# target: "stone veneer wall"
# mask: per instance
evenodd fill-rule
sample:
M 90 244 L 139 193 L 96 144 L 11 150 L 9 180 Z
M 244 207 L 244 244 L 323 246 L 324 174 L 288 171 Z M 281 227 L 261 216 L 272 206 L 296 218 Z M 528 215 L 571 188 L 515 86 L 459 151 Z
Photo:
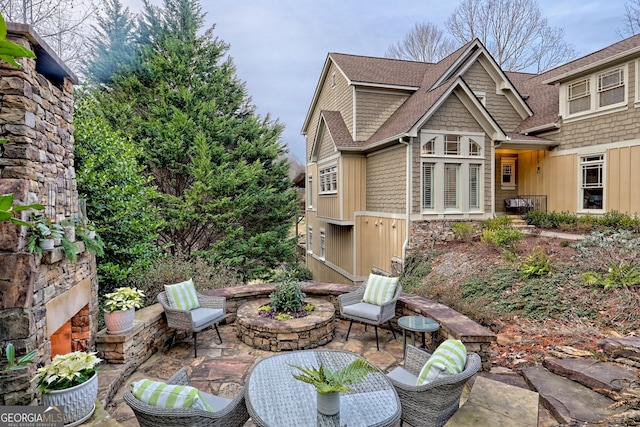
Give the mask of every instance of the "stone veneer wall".
M 423 251 L 433 249 L 436 245 L 446 243 L 454 240 L 454 234 L 451 227 L 451 223 L 456 222 L 467 222 L 473 224 L 479 231 L 481 228 L 481 221 L 465 220 L 424 220 L 422 221 L 412 221 L 409 242 L 407 250 L 407 259 L 414 251 Z
M 73 212 L 79 212 L 78 196 L 75 184 L 73 124 L 73 85 L 78 79 L 27 25 L 8 23 L 9 39 L 28 47 L 36 53 L 37 59 L 18 59 L 23 66 L 18 69 L 0 61 L 0 137 L 8 140 L 0 149 L 0 194 L 14 193 L 14 204 L 41 203 L 47 207 L 45 214 L 59 220 Z M 27 229 L 8 222 L 0 222 L 0 277 L 7 280 L 0 281 L 0 345 L 14 343 L 18 357 L 33 349 L 37 350 L 36 365 L 0 378 L 0 405 L 22 405 L 36 402 L 35 386 L 29 382 L 37 366 L 47 364 L 51 356 L 50 336 L 68 320 L 72 320 L 73 349 L 92 350 L 97 330 L 98 290 L 95 256 L 84 251 L 82 243 L 78 247 L 78 262 L 71 263 L 60 248 L 45 252 L 43 257 L 26 252 Z M 27 220 L 28 214 L 24 211 L 22 218 Z

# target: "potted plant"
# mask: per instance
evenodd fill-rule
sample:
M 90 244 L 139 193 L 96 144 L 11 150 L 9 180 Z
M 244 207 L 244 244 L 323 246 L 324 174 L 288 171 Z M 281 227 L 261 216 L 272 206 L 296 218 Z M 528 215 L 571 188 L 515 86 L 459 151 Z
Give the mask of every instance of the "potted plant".
M 32 214 L 30 219 L 31 221 L 31 231 L 28 240 L 27 248 L 30 252 L 42 255 L 42 250 L 46 250 L 53 249 L 55 245 L 55 239 L 62 239 L 63 235 L 63 229 L 61 225 L 53 222 L 50 218 L 45 217 L 41 215 L 36 215 Z
M 376 368 L 371 365 L 364 359 L 359 357 L 341 370 L 334 372 L 324 368 L 322 364 L 317 367 L 302 367 L 295 365 L 290 365 L 303 373 L 297 374 L 292 374 L 294 378 L 314 386 L 317 392 L 317 408 L 319 412 L 325 415 L 334 415 L 339 412 L 340 404 L 340 392 L 351 392 L 352 390 L 347 386 L 363 380 L 369 373 L 376 372 Z
M 36 382 L 42 394 L 42 405 L 47 406 L 53 406 L 64 407 L 64 423 L 66 427 L 79 425 L 94 413 L 98 388 L 98 376 L 95 367 L 101 360 L 95 356 L 95 352 L 87 352 L 78 351 L 55 356 L 50 364 L 38 369 L 32 381 Z
M 104 243 L 97 231 L 98 231 L 93 221 L 89 220 L 86 217 L 80 216 L 76 220 L 76 238 L 83 242 L 84 242 L 86 250 L 99 256 L 104 255 Z
M 135 315 L 135 308 L 140 308 L 144 297 L 143 291 L 130 287 L 121 287 L 111 293 L 105 294 L 104 313 L 105 322 L 108 334 L 122 334 L 130 331 L 133 327 L 133 323 Z

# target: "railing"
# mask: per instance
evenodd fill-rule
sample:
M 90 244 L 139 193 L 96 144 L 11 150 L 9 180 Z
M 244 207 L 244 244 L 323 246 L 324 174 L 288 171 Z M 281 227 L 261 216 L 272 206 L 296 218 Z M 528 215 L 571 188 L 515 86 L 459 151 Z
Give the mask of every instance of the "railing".
M 506 211 L 515 210 L 518 215 L 523 216 L 528 212 L 534 210 L 543 212 L 547 212 L 547 195 L 518 195 L 517 197 L 505 199 L 505 205 Z

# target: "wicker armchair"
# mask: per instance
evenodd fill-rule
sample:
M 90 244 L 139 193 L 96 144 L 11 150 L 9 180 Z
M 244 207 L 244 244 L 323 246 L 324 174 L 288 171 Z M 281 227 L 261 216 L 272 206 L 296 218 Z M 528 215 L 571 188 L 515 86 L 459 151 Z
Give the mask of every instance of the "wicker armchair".
M 124 400 L 132 409 L 141 427 L 154 427 L 173 426 L 177 427 L 190 426 L 240 427 L 250 418 L 246 408 L 243 389 L 234 399 L 228 399 L 201 392 L 205 398 L 214 408 L 216 412 L 210 412 L 198 409 L 186 408 L 178 408 L 168 409 L 151 406 L 137 399 L 130 390 L 124 393 Z M 168 380 L 166 384 L 179 385 L 189 385 L 189 379 L 185 368 L 182 368 Z
M 409 344 L 406 349 L 406 355 L 404 368 L 397 367 L 387 375 L 394 386 L 400 398 L 402 409 L 402 423 L 406 422 L 413 426 L 430 427 L 436 427 L 443 426 L 459 408 L 460 397 L 466 382 L 481 368 L 481 358 L 475 353 L 468 353 L 465 369 L 459 374 L 441 377 L 430 383 L 420 386 L 415 385 L 422 368 L 432 354 L 421 350 Z
M 190 310 L 178 310 L 170 306 L 165 291 L 158 294 L 157 298 L 163 307 L 166 315 L 168 327 L 175 329 L 169 348 L 173 343 L 176 331 L 187 331 L 192 332 L 194 343 L 194 357 L 197 357 L 197 333 L 211 326 L 215 327 L 221 345 L 222 341 L 217 325 L 220 321 L 224 319 L 226 314 L 226 301 L 225 297 L 209 296 L 197 293 L 198 301 L 201 307 Z
M 380 306 L 362 302 L 366 287 L 366 283 L 355 291 L 338 296 L 341 317 L 351 320 L 346 337 L 347 342 L 353 322 L 356 321 L 365 324 L 365 330 L 367 324 L 373 325 L 375 329 L 376 343 L 377 348 L 379 351 L 378 331 L 377 326 L 387 322 L 395 340 L 395 332 L 391 323 L 391 319 L 395 318 L 396 303 L 402 292 L 402 287 L 399 282 L 396 287 L 395 293 L 392 299 Z

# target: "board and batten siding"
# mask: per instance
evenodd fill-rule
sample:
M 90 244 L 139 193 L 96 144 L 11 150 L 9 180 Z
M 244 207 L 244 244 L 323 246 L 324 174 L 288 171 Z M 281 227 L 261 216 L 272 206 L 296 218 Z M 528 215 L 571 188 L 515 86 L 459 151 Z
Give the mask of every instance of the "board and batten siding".
M 365 276 L 370 273 L 373 267 L 380 268 L 391 273 L 391 261 L 393 257 L 402 257 L 402 248 L 406 238 L 406 220 L 381 216 L 365 215 L 357 215 L 356 220 L 357 247 L 356 250 L 357 255 L 356 262 L 356 274 L 359 276 Z
M 325 283 L 353 284 L 352 280 L 324 263 L 324 262 L 312 257 L 307 257 L 307 267 L 311 270 L 314 281 Z
M 351 274 L 354 272 L 354 235 L 353 226 L 339 226 L 331 224 L 326 224 L 325 230 L 326 236 L 326 261 Z
M 340 219 L 347 221 L 354 221 L 356 212 L 364 209 L 366 202 L 367 193 L 366 172 L 368 167 L 366 157 L 359 155 L 345 155 L 340 159 L 341 167 L 343 174 L 342 179 L 339 178 L 339 184 L 341 188 L 343 211 Z
M 548 152 L 541 152 L 539 157 L 535 151 L 518 154 L 518 194 L 527 195 L 547 195 L 547 205 L 548 211 L 562 212 L 563 211 L 576 212 L 578 184 L 578 157 L 574 154 L 550 156 Z M 536 173 L 538 165 L 540 166 L 540 174 Z
M 624 147 L 607 150 L 605 157 L 606 178 L 605 187 L 605 198 L 606 210 L 610 211 L 614 210 L 631 215 L 636 215 L 640 214 L 640 145 Z

